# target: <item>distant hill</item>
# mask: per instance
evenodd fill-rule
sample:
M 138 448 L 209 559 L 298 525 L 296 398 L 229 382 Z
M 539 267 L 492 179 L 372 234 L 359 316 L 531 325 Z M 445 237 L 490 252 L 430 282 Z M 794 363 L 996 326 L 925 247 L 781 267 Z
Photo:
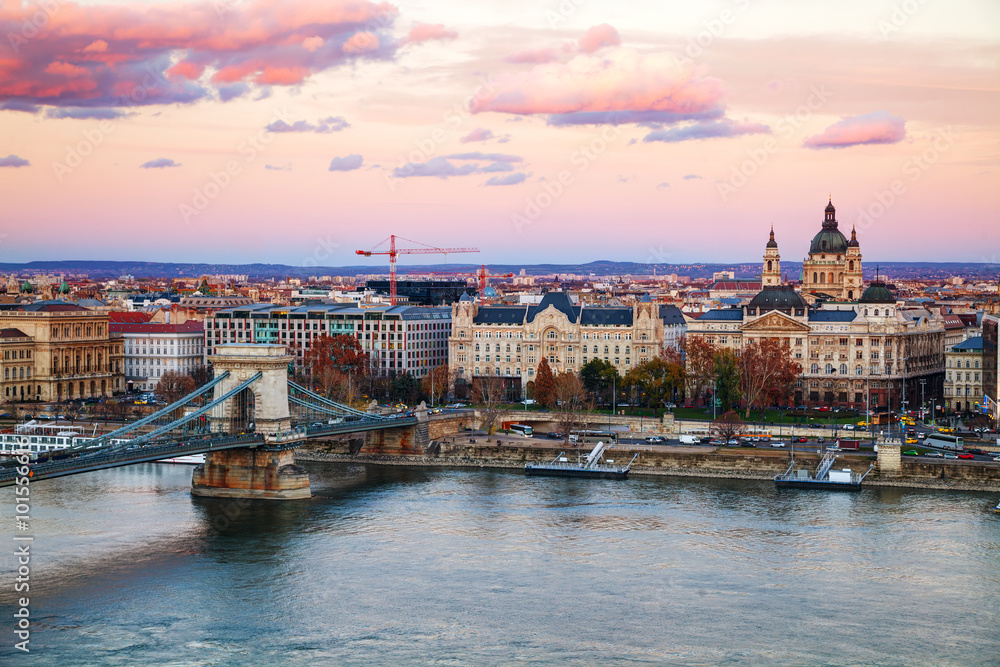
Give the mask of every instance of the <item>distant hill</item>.
M 295 266 L 280 264 L 228 264 L 79 260 L 60 260 L 19 263 L 0 263 L 0 273 L 36 273 L 85 274 L 91 278 L 106 279 L 127 275 L 144 278 L 194 277 L 217 274 L 245 274 L 256 280 L 279 279 L 288 277 L 303 278 L 326 275 L 388 274 L 388 266 L 379 264 L 342 266 Z M 519 273 L 523 268 L 527 275 L 570 274 L 603 276 L 663 274 L 676 274 L 697 279 L 710 278 L 715 271 L 732 270 L 738 277 L 757 276 L 760 271 L 760 263 L 656 264 L 599 260 L 582 264 L 488 264 L 489 271 L 498 273 Z M 954 276 L 983 279 L 996 279 L 1000 272 L 1000 265 L 975 263 L 906 262 L 884 262 L 879 264 L 883 273 L 894 279 L 922 278 L 942 279 Z M 451 271 L 473 273 L 480 264 L 430 264 L 399 266 L 400 274 Z M 802 265 L 788 264 L 785 273 L 792 279 L 798 279 Z M 875 266 L 865 265 L 865 278 L 874 278 Z

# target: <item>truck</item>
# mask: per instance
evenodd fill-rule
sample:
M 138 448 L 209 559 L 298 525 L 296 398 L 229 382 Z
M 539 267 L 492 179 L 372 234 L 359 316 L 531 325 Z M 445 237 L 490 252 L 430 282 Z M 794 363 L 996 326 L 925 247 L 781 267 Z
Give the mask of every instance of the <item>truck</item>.
M 837 441 L 837 445 L 840 449 L 857 450 L 860 448 L 860 441 L 855 439 L 841 439 Z
M 680 444 L 695 445 L 700 444 L 700 438 L 695 435 L 679 435 Z

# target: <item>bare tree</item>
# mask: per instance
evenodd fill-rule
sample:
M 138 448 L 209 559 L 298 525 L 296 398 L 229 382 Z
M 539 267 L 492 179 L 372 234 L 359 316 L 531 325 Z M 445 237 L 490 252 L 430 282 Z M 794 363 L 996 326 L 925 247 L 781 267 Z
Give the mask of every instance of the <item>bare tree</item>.
M 474 378 L 472 394 L 474 403 L 478 404 L 481 417 L 481 426 L 490 436 L 495 429 L 497 419 L 505 399 L 505 393 L 502 378 L 493 376 Z
M 725 413 L 712 422 L 710 432 L 713 437 L 720 439 L 727 443 L 741 433 L 743 428 L 743 422 L 737 412 L 730 410 Z
M 558 375 L 555 379 L 555 387 L 554 391 L 555 405 L 553 409 L 558 427 L 564 438 L 564 443 L 568 442 L 570 431 L 581 429 L 588 406 L 586 398 L 587 393 L 579 376 L 570 370 Z

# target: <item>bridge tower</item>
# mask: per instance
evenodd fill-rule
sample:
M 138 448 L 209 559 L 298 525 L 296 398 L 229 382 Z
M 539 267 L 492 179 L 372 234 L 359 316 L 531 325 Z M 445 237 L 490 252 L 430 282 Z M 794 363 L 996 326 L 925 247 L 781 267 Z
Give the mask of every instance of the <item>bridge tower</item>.
M 192 481 L 192 494 L 198 496 L 273 499 L 297 499 L 310 497 L 308 472 L 294 463 L 292 449 L 264 447 L 225 450 L 206 454 L 206 462 L 195 468 Z M 217 353 L 209 358 L 217 374 L 228 370 L 231 375 L 215 387 L 215 395 L 219 397 L 259 372 L 263 375 L 249 389 L 252 393 L 252 414 L 236 415 L 239 405 L 235 399 L 227 402 L 221 421 L 229 423 L 253 422 L 256 432 L 271 436 L 291 430 L 291 422 L 288 404 L 287 367 L 294 360 L 283 345 L 229 344 L 217 346 Z

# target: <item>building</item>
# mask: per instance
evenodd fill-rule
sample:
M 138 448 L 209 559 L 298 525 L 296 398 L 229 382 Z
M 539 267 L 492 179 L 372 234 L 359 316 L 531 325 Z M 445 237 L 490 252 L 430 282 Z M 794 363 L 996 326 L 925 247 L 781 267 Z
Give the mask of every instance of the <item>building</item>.
M 623 375 L 632 368 L 661 354 L 666 346 L 676 347 L 686 330 L 686 321 L 677 306 L 654 304 L 648 294 L 630 307 L 592 306 L 574 304 L 566 292 L 555 291 L 545 294 L 540 303 L 514 306 L 481 305 L 466 295 L 452 307 L 452 329 L 447 356 L 457 378 L 470 382 L 479 377 L 502 377 L 518 388 L 535 379 L 535 369 L 544 356 L 555 374 L 565 371 L 577 371 L 591 359 L 602 359 L 615 365 Z
M 313 340 L 321 336 L 349 335 L 355 337 L 371 360 L 373 374 L 384 376 L 406 372 L 417 377 L 425 376 L 432 368 L 447 363 L 448 341 L 451 330 L 451 309 L 446 307 L 386 306 L 360 307 L 350 304 L 326 304 L 292 307 L 255 304 L 218 311 L 207 318 L 205 324 L 205 357 L 211 356 L 219 345 L 230 343 L 285 344 L 296 357 L 296 363 L 301 367 L 305 353 Z
M 984 375 L 983 380 L 985 399 L 988 406 L 986 410 L 995 420 L 994 425 L 1000 423 L 1000 372 L 1000 358 L 998 358 L 998 344 L 1000 344 L 1000 317 L 993 315 L 987 315 L 982 318 L 983 358 Z
M 449 306 L 460 299 L 463 294 L 475 294 L 475 289 L 467 286 L 466 280 L 397 280 L 397 296 L 406 297 L 411 304 L 429 306 Z M 390 291 L 390 280 L 367 280 L 365 289 L 387 295 Z
M 126 386 L 128 390 L 154 391 L 160 379 L 167 371 L 183 375 L 191 375 L 204 366 L 204 327 L 201 322 L 191 321 L 181 324 L 165 324 L 146 322 L 112 322 L 108 323 L 111 332 L 120 335 L 124 343 L 124 366 Z
M 33 356 L 34 348 L 33 339 L 17 328 L 5 328 L 0 331 L 0 364 L 2 368 L 0 372 L 0 380 L 2 388 L 0 392 L 3 402 L 22 401 L 31 397 L 35 378 Z
M 17 369 L 18 385 L 6 384 L 2 400 L 61 401 L 71 399 L 110 396 L 124 389 L 122 364 L 123 344 L 120 336 L 109 331 L 109 313 L 105 310 L 91 310 L 65 301 L 41 301 L 28 304 L 6 305 L 0 307 L 0 329 L 17 331 L 11 337 L 12 344 L 17 347 L 19 363 L 21 350 L 29 352 L 25 345 L 30 341 L 30 364 L 4 366 L 4 371 Z M 25 377 L 22 384 L 20 376 L 23 369 Z
M 952 346 L 945 354 L 946 364 L 946 374 L 944 388 L 944 407 L 947 411 L 960 412 L 970 412 L 981 407 L 984 395 L 983 366 L 984 346 L 982 337 L 972 337 Z
M 853 301 L 859 298 L 863 290 L 862 267 L 862 256 L 854 228 L 849 242 L 839 230 L 834 207 L 831 199 L 826 208 L 821 230 L 816 234 L 811 243 L 808 256 L 803 262 L 802 283 L 802 291 L 813 293 L 818 297 L 844 301 Z

